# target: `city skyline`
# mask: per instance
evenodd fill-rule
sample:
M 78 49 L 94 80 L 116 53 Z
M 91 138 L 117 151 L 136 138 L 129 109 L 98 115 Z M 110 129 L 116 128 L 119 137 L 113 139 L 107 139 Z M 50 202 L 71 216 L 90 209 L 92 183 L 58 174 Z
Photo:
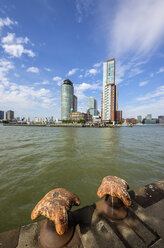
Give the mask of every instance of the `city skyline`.
M 18 0 L 14 1 L 8 0 L 2 0 L 0 4 L 0 51 L 1 55 L 0 64 L 0 109 L 4 111 L 11 109 L 15 112 L 15 116 L 30 116 L 33 120 L 35 116 L 54 116 L 54 118 L 60 118 L 61 114 L 61 86 L 64 79 L 68 77 L 74 83 L 75 93 L 78 99 L 78 109 L 81 112 L 86 112 L 87 98 L 91 96 L 97 99 L 98 110 L 101 111 L 101 97 L 103 78 L 103 63 L 111 58 L 116 58 L 116 85 L 118 89 L 118 109 L 122 109 L 124 118 L 132 117 L 136 118 L 139 115 L 145 116 L 150 112 L 154 118 L 163 115 L 164 97 L 164 85 L 163 81 L 164 75 L 164 46 L 162 43 L 164 36 L 164 3 L 162 0 L 152 1 L 131 1 L 127 0 L 123 1 L 112 1 L 102 0 L 101 2 L 92 0 L 60 1 L 43 0 L 37 1 L 26 1 Z

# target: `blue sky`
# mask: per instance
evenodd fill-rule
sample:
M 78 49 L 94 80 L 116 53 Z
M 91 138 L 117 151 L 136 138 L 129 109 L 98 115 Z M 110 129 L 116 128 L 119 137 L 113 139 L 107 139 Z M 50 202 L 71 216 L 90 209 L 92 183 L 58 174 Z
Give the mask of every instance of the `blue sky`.
M 35 118 L 35 116 L 44 117 L 54 116 L 54 118 L 60 118 L 60 112 L 61 86 L 63 79 L 68 78 L 74 83 L 75 93 L 78 98 L 78 111 L 86 111 L 87 103 L 87 97 L 92 96 L 96 98 L 98 102 L 98 109 L 100 110 L 102 86 L 102 63 L 111 58 L 116 58 L 116 82 L 119 93 L 119 109 L 123 110 L 123 117 L 136 117 L 138 114 L 144 116 L 149 113 L 156 117 L 164 114 L 164 14 L 164 0 L 64 0 L 0 0 L 0 109 L 6 111 L 10 109 L 15 110 L 15 116 Z

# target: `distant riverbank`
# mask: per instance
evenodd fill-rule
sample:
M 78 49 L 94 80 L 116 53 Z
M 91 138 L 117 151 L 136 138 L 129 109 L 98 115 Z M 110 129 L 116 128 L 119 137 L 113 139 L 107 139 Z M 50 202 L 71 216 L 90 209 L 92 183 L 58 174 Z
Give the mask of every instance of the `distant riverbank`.
M 99 125 L 95 124 L 89 124 L 73 123 L 64 123 L 48 124 L 24 124 L 26 123 L 22 124 L 10 123 L 3 123 L 3 126 L 17 126 L 34 127 L 74 127 L 78 128 L 76 127 L 83 128 L 81 127 L 96 128 L 111 128 L 126 127 L 141 126 L 139 127 L 148 126 L 164 126 L 164 124 L 158 124 L 160 123 L 154 124 L 149 124 L 133 125 L 129 125 L 131 124 L 123 125 L 125 124 L 121 125 L 122 124 L 116 125 L 108 124 L 104 125 L 100 124 Z

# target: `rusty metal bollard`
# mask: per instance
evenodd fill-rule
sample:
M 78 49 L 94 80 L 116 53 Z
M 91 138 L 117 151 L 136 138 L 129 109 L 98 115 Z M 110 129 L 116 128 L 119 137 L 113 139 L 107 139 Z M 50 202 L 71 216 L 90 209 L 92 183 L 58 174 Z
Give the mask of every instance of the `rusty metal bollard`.
M 108 218 L 113 219 L 124 219 L 127 215 L 128 211 L 127 207 L 131 206 L 131 200 L 130 196 L 128 192 L 129 187 L 126 181 L 122 179 L 115 176 L 106 176 L 108 177 L 104 177 L 100 186 L 98 189 L 97 194 L 99 198 L 103 198 L 105 195 L 105 200 L 96 203 L 96 206 L 99 213 L 104 215 Z
M 43 248 L 56 248 L 61 247 L 68 243 L 71 239 L 73 237 L 74 231 L 74 227 L 70 225 L 71 215 L 70 210 L 73 205 L 79 206 L 80 205 L 80 201 L 79 199 L 74 193 L 70 192 L 63 188 L 56 188 L 47 193 L 38 203 L 33 210 L 31 214 L 31 219 L 34 220 L 42 215 L 49 219 L 47 219 L 41 222 L 40 233 L 40 246 Z

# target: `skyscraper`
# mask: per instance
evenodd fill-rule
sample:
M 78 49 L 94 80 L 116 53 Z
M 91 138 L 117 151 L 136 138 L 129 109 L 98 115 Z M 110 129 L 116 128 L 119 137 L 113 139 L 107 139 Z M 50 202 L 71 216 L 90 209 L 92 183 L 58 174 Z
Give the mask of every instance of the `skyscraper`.
M 118 102 L 117 98 L 118 92 L 116 89 L 115 80 L 115 59 L 109 59 L 111 60 L 107 60 L 104 64 L 103 62 L 103 86 L 102 103 L 102 112 L 103 110 L 102 116 L 102 120 L 107 121 L 111 120 L 113 123 L 116 119 L 116 111 L 118 108 Z
M 87 111 L 89 111 L 89 112 L 92 116 L 96 116 L 97 114 L 97 100 L 93 97 L 89 97 L 87 100 Z
M 3 120 L 4 118 L 4 111 L 1 111 L 0 109 L 0 120 Z
M 61 118 L 62 120 L 66 120 L 69 119 L 69 116 L 71 112 L 73 112 L 77 111 L 77 98 L 74 94 L 74 89 L 73 84 L 69 79 L 65 79 L 63 82 L 61 93 Z
M 76 112 L 77 112 L 77 96 L 73 95 L 73 111 Z

